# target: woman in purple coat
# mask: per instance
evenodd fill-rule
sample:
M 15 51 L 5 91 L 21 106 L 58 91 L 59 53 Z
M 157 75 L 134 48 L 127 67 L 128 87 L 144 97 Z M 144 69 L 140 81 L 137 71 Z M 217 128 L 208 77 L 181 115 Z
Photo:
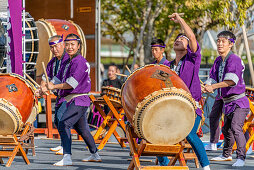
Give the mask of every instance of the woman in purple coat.
M 63 153 L 64 155 L 62 160 L 54 164 L 56 166 L 65 166 L 72 165 L 71 152 L 71 133 L 70 129 L 73 127 L 84 140 L 88 147 L 91 154 L 91 156 L 81 161 L 89 161 L 98 162 L 102 160 L 98 154 L 94 139 L 90 132 L 90 131 L 86 117 L 87 113 L 87 110 L 90 105 L 90 100 L 88 94 L 91 89 L 91 81 L 89 76 L 90 72 L 90 65 L 86 60 L 80 53 L 81 40 L 77 35 L 73 34 L 68 34 L 65 40 L 65 45 L 66 51 L 70 57 L 64 68 L 60 71 L 58 75 L 54 77 L 52 82 L 47 85 L 50 90 L 59 89 L 59 96 L 67 100 L 67 109 L 64 113 L 59 123 L 59 131 L 63 145 Z

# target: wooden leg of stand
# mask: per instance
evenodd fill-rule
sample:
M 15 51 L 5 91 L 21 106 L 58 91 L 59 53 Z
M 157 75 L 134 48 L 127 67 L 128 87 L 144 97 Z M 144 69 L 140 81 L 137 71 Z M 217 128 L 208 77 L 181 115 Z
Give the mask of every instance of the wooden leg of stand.
M 126 133 L 128 140 L 131 152 L 132 152 L 133 156 L 132 160 L 128 168 L 128 170 L 130 170 L 134 169 L 135 166 L 136 168 L 137 170 L 140 166 L 139 156 L 137 150 L 135 148 L 136 145 L 133 143 L 135 143 L 135 139 L 133 137 L 131 132 L 131 128 L 129 126 L 128 128 L 127 126 Z
M 0 159 L 0 163 L 3 164 L 5 163 L 3 161 L 1 157 Z
M 32 155 L 35 156 L 36 156 L 35 148 L 34 139 L 34 134 L 31 138 L 31 143 L 33 147 L 32 150 Z
M 23 158 L 26 163 L 26 164 L 30 164 L 30 161 L 29 161 L 25 152 L 19 143 L 18 148 L 19 146 L 19 150 Z
M 11 156 L 6 164 L 6 167 L 10 167 L 16 155 L 19 150 L 19 146 L 20 145 L 14 147 L 14 148 Z
M 101 149 L 99 150 L 103 149 L 108 140 L 112 134 L 115 130 L 117 126 L 118 122 L 116 120 L 110 127 L 110 129 L 109 129 L 107 134 L 106 135 L 103 139 L 98 147 L 98 149 Z

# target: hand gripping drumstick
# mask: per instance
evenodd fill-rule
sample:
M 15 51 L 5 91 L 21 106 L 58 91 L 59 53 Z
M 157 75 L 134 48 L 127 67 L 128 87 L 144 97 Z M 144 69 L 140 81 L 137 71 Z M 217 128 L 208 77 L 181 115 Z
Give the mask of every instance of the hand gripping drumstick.
M 24 73 L 27 78 L 32 82 L 36 85 L 34 86 L 38 86 L 36 87 L 40 88 L 40 85 L 31 78 L 28 74 Z M 47 94 L 49 93 L 45 92 L 46 95 L 49 95 Z
M 201 87 L 204 88 L 205 88 L 204 81 L 203 83 L 200 79 Z M 215 92 L 210 92 L 213 93 Z
M 182 17 L 183 15 L 184 17 L 184 13 L 178 13 L 178 15 Z M 172 15 L 168 15 L 169 18 L 172 18 L 174 16 Z

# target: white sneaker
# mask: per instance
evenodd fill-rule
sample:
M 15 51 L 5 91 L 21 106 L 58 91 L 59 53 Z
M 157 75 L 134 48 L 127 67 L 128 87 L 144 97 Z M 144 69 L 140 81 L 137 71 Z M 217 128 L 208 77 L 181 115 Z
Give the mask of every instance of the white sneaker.
M 57 166 L 71 166 L 72 165 L 72 161 L 71 156 L 70 154 L 64 154 L 63 159 L 60 161 L 52 165 Z
M 238 160 L 231 166 L 239 167 L 243 167 L 245 165 L 245 161 L 240 159 L 236 159 Z
M 50 148 L 50 150 L 56 152 L 60 150 L 61 148 L 62 150 L 62 146 L 58 146 L 54 148 Z
M 217 151 L 217 143 L 209 143 L 209 144 L 205 146 L 205 150 L 208 151 Z
M 220 155 L 220 156 L 212 158 L 213 159 L 209 159 L 212 161 L 232 161 L 232 156 L 226 157 L 225 157 L 222 155 Z
M 81 160 L 84 162 L 101 162 L 102 161 L 100 156 L 99 155 L 97 151 L 96 153 L 92 154 L 90 154 L 92 155 L 87 158 Z
M 54 154 L 58 155 L 63 155 L 63 148 L 61 149 Z
M 208 165 L 204 167 L 203 166 L 203 170 L 210 170 L 210 166 Z

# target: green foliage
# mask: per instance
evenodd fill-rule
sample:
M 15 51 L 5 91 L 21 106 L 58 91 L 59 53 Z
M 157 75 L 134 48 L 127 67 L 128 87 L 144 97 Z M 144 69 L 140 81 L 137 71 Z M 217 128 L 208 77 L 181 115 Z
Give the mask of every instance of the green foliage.
M 218 27 L 225 26 L 232 29 L 236 28 L 238 26 L 243 24 L 246 17 L 246 10 L 253 5 L 253 0 L 159 0 L 155 1 L 149 0 L 101 0 L 102 16 L 102 34 L 105 36 L 109 36 L 113 39 L 129 47 L 132 52 L 137 45 L 143 24 L 147 22 L 145 26 L 144 36 L 141 42 L 144 48 L 148 47 L 149 43 L 149 37 L 157 37 L 166 40 L 168 47 L 172 47 L 173 42 L 175 35 L 181 31 L 179 25 L 169 20 L 168 15 L 175 12 L 184 13 L 183 17 L 193 30 L 200 43 L 205 31 L 209 29 L 217 29 Z M 135 38 L 129 43 L 124 36 L 127 32 Z M 145 18 L 149 8 L 149 4 L 151 4 L 151 9 L 147 21 Z M 172 49 L 168 48 L 167 47 L 168 53 Z M 158 15 L 155 14 L 159 11 Z

